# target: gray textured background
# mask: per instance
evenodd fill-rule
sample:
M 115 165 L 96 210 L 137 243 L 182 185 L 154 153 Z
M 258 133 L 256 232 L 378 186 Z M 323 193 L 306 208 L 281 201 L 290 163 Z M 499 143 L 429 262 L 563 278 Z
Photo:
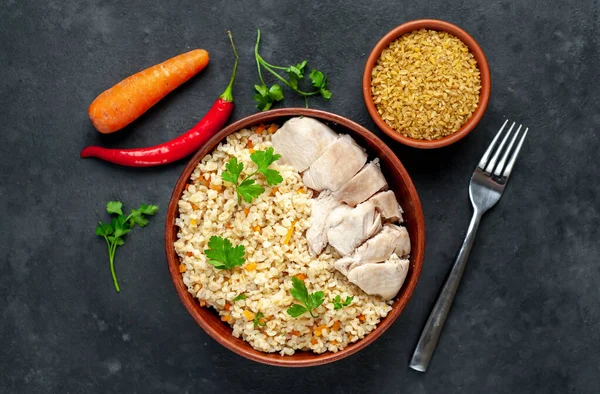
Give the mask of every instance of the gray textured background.
M 69 393 L 320 392 L 347 392 L 474 393 L 598 393 L 600 385 L 600 296 L 598 164 L 600 7 L 597 1 L 478 2 L 474 0 L 393 2 L 336 1 L 315 3 L 278 1 L 195 2 L 137 1 L 3 1 L 0 5 L 0 195 L 1 217 L 0 314 L 0 393 Z M 400 23 L 424 17 L 440 18 L 457 24 L 472 34 L 488 56 L 492 77 L 492 94 L 488 110 L 474 133 L 459 143 L 443 150 L 421 151 L 390 144 L 408 169 L 422 198 L 427 226 L 427 251 L 423 272 L 414 296 L 396 323 L 376 342 L 358 354 L 334 364 L 308 370 L 292 370 L 265 366 L 242 359 L 208 338 L 183 308 L 170 281 L 162 245 L 165 208 L 184 162 L 156 169 L 128 169 L 79 158 L 79 150 L 89 144 L 127 147 L 144 146 L 172 138 L 196 123 L 226 86 L 232 59 L 225 31 L 231 28 L 241 56 L 241 67 L 235 87 L 235 120 L 255 112 L 251 89 L 257 78 L 252 53 L 256 27 L 263 28 L 262 56 L 284 65 L 305 58 L 329 75 L 334 96 L 329 104 L 315 99 L 310 105 L 349 117 L 380 134 L 367 114 L 361 95 L 361 77 L 367 54 L 382 35 Z M 406 366 L 420 331 L 463 237 L 471 212 L 467 195 L 468 178 L 477 160 L 506 116 L 527 124 L 532 130 L 503 201 L 484 218 L 460 291 L 429 372 L 420 375 Z M 129 128 L 111 136 L 100 136 L 87 119 L 87 107 L 99 92 L 140 69 L 195 47 L 208 48 L 212 58 L 209 68 L 160 103 Z M 122 293 L 113 290 L 104 242 L 93 234 L 97 219 L 105 219 L 104 204 L 111 199 L 121 199 L 128 208 L 143 202 L 159 204 L 161 212 L 146 229 L 134 231 L 116 258 Z M 301 100 L 289 97 L 284 106 L 303 105 Z

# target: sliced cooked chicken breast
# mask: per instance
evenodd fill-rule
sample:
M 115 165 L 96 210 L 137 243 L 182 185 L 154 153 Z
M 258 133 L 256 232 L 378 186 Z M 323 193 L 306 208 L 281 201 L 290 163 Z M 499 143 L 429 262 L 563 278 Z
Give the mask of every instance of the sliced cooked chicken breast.
M 280 163 L 290 165 L 300 172 L 304 171 L 334 142 L 339 138 L 339 135 L 324 124 L 312 118 L 306 117 L 298 117 L 289 119 L 273 136 L 272 139 L 273 148 L 276 153 L 281 154 Z
M 405 281 L 409 267 L 409 261 L 405 259 L 400 259 L 396 254 L 392 254 L 386 262 L 366 264 L 350 270 L 348 277 L 349 281 L 358 286 L 369 295 L 379 295 L 385 300 L 389 300 L 396 296 Z
M 381 214 L 384 219 L 389 220 L 393 222 L 403 222 L 402 215 L 403 211 L 396 199 L 394 192 L 390 190 L 382 192 L 376 194 L 368 200 L 373 203 Z
M 347 276 L 349 272 L 355 268 L 365 264 L 376 263 L 381 262 L 386 260 L 394 253 L 399 256 L 404 257 L 410 253 L 410 241 L 407 229 L 391 224 L 385 224 L 382 230 L 359 247 L 355 251 L 352 255 L 337 260 L 334 264 L 335 268 L 343 274 Z
M 388 186 L 385 178 L 376 162 L 374 161 L 366 165 L 355 175 L 339 189 L 334 193 L 335 197 L 348 204 L 354 206 L 366 200 L 379 191 L 386 188 Z
M 312 200 L 311 221 L 311 225 L 306 233 L 306 237 L 310 253 L 313 255 L 318 255 L 324 249 L 328 242 L 327 235 L 327 219 L 332 211 L 341 205 L 339 201 L 331 195 L 330 191 L 324 191 L 316 199 Z
M 343 135 L 332 144 L 323 153 L 303 174 L 303 180 L 306 186 L 314 190 L 320 191 L 326 189 L 333 191 L 338 190 L 358 172 L 363 167 L 367 160 L 367 156 L 363 148 L 359 147 L 349 135 Z
M 327 222 L 327 236 L 329 244 L 333 246 L 340 254 L 344 256 L 353 252 L 353 250 L 380 230 L 382 226 L 380 214 L 376 211 L 375 206 L 371 203 L 366 202 L 362 204 L 359 204 L 356 208 L 352 208 L 346 205 L 342 205 L 332 211 L 329 216 Z

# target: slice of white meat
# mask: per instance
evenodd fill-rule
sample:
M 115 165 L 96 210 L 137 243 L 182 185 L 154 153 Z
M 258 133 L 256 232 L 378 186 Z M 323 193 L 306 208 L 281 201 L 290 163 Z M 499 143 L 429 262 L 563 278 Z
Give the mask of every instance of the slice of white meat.
M 379 295 L 385 300 L 389 300 L 395 297 L 401 288 L 406 278 L 409 268 L 409 261 L 405 259 L 400 259 L 396 254 L 392 254 L 390 258 L 384 262 L 367 264 L 351 269 L 348 275 L 349 281 L 355 284 L 369 295 Z
M 273 147 L 275 152 L 281 155 L 279 162 L 293 166 L 299 172 L 305 171 L 329 146 L 339 138 L 339 135 L 324 124 L 312 118 L 306 117 L 297 117 L 289 119 L 273 136 L 272 141 Z
M 409 255 L 410 251 L 410 239 L 406 228 L 390 224 L 385 224 L 382 230 L 359 247 L 355 251 L 352 255 L 339 259 L 334 263 L 334 267 L 343 274 L 347 276 L 350 270 L 365 264 L 376 263 L 387 260 L 393 253 L 401 257 L 405 257 Z
M 366 200 L 382 189 L 386 189 L 388 185 L 384 176 L 376 161 L 372 161 L 366 165 L 355 175 L 339 189 L 334 194 L 339 200 L 348 204 L 349 205 L 354 206 Z
M 402 223 L 403 221 L 402 215 L 403 211 L 396 199 L 394 192 L 390 190 L 387 190 L 376 194 L 368 200 L 373 203 L 381 214 L 384 219 L 394 222 L 398 221 L 398 222 Z
M 311 215 L 311 224 L 306 233 L 306 237 L 310 253 L 314 256 L 319 254 L 327 246 L 327 219 L 332 211 L 342 204 L 337 199 L 333 197 L 329 191 L 324 191 L 317 198 L 312 200 Z
M 333 191 L 338 190 L 358 172 L 363 167 L 367 160 L 367 156 L 363 148 L 357 145 L 351 137 L 347 135 L 343 135 L 327 148 L 323 154 L 303 173 L 303 180 L 305 185 L 314 190 L 320 191 L 326 189 Z
M 328 241 L 343 257 L 351 253 L 366 240 L 376 233 L 382 228 L 381 215 L 376 211 L 375 206 L 371 203 L 366 202 L 362 204 L 359 204 L 356 208 L 352 208 L 346 205 L 342 205 L 331 212 L 327 221 L 327 235 Z

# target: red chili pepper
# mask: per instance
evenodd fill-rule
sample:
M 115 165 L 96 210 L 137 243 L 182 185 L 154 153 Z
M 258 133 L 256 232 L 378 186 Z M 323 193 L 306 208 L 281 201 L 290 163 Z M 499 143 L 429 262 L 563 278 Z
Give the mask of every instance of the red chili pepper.
M 196 151 L 225 125 L 234 107 L 232 89 L 236 74 L 238 63 L 238 57 L 230 33 L 228 32 L 236 58 L 230 82 L 223 94 L 219 97 L 208 112 L 197 124 L 184 134 L 164 143 L 150 147 L 133 149 L 110 149 L 94 146 L 84 148 L 80 154 L 82 158 L 94 157 L 117 164 L 134 167 L 145 167 L 156 166 L 173 162 L 181 159 Z

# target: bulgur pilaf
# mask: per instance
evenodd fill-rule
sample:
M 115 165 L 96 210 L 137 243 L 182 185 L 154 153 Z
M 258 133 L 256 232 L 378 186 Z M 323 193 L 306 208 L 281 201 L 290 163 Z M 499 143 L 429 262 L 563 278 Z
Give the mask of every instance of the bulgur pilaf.
M 272 166 L 283 176 L 283 182 L 272 188 L 262 180 L 257 181 L 266 190 L 252 203 L 239 205 L 234 189 L 223 184 L 221 175 L 228 160 L 235 156 L 244 164 L 244 173 L 251 173 L 256 167 L 250 158 L 251 151 L 271 148 L 271 133 L 278 128 L 274 125 L 268 128 L 262 126 L 242 130 L 231 135 L 200 162 L 191 177 L 190 183 L 179 202 L 179 217 L 175 220 L 179 230 L 174 247 L 181 260 L 180 271 L 188 291 L 198 299 L 201 305 L 213 307 L 225 322 L 232 327 L 234 336 L 242 338 L 256 349 L 265 352 L 278 352 L 282 355 L 291 355 L 297 350 L 308 350 L 318 353 L 338 351 L 367 335 L 391 309 L 390 302 L 383 301 L 380 297 L 367 295 L 334 268 L 333 264 L 340 256 L 330 245 L 317 258 L 310 255 L 305 234 L 310 225 L 311 203 L 312 192 L 304 185 L 301 175 L 293 167 L 276 163 Z M 244 265 L 230 270 L 219 270 L 207 263 L 205 253 L 209 238 L 214 235 L 225 237 L 235 245 L 245 245 L 246 261 Z M 285 311 L 295 302 L 290 293 L 292 275 L 303 280 L 309 292 L 321 291 L 325 292 L 325 302 L 314 311 L 319 317 L 314 319 L 307 313 L 297 318 L 292 317 Z M 332 301 L 336 295 L 343 297 L 354 296 L 350 306 L 335 310 Z

